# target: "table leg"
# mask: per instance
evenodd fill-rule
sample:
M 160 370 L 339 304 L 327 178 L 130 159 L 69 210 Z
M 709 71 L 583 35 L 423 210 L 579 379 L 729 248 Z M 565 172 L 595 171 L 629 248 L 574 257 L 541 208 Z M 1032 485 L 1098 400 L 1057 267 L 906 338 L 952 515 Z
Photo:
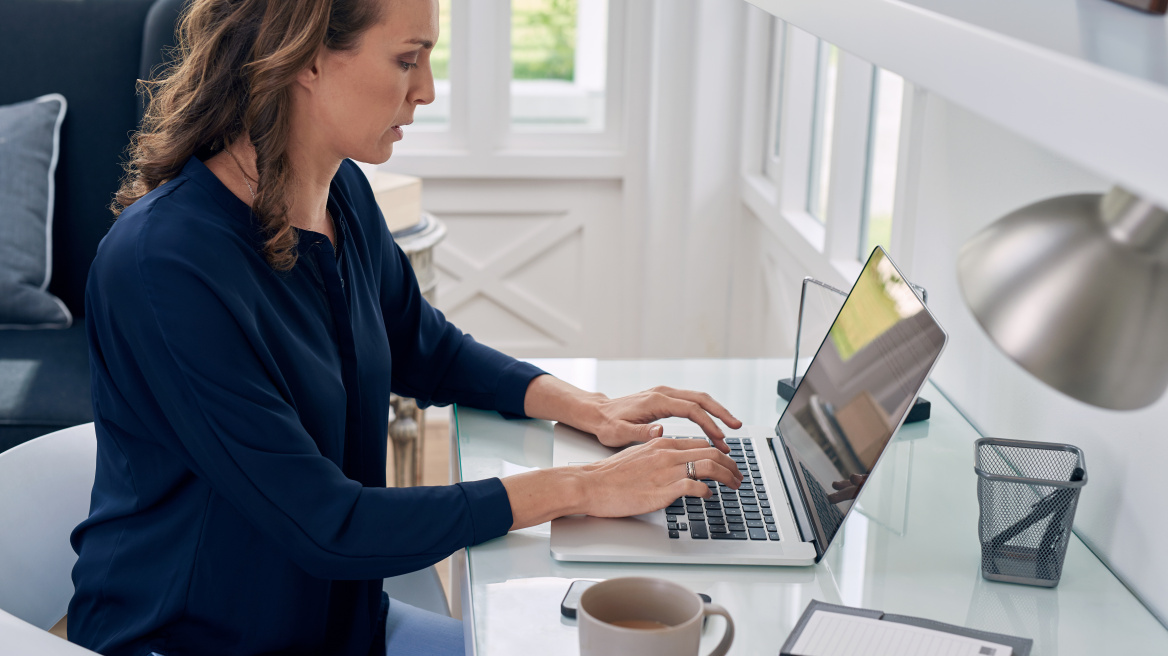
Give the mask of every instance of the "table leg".
M 392 395 L 390 401 L 395 416 L 388 429 L 388 437 L 394 452 L 394 478 L 393 485 L 397 487 L 411 487 L 419 485 L 421 476 L 422 457 L 422 412 L 412 398 Z

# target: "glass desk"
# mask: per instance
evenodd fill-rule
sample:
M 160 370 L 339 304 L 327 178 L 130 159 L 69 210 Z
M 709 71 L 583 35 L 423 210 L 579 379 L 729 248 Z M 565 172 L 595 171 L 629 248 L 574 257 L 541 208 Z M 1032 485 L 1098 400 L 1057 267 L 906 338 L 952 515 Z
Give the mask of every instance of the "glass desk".
M 578 654 L 576 622 L 561 618 L 558 605 L 571 580 L 638 575 L 663 577 L 708 594 L 731 613 L 738 629 L 731 654 L 775 654 L 811 599 L 933 619 L 938 621 L 1033 638 L 1033 656 L 1120 654 L 1168 654 L 1168 632 L 1076 537 L 1070 541 L 1060 586 L 1048 590 L 981 579 L 973 441 L 981 436 L 930 383 L 922 394 L 932 402 L 932 419 L 902 428 L 868 482 L 857 507 L 819 565 L 802 567 L 660 565 L 557 562 L 549 553 L 550 523 L 529 528 L 455 554 L 453 608 L 460 609 L 467 628 L 467 653 L 481 656 Z M 775 393 L 776 380 L 790 374 L 790 360 L 539 360 L 536 365 L 583 388 L 617 396 L 660 385 L 708 391 L 748 426 L 773 427 L 785 404 Z M 475 480 L 552 466 L 552 423 L 535 420 L 508 421 L 492 413 L 456 407 L 451 425 L 453 476 L 458 480 Z M 703 636 L 702 654 L 708 653 L 721 634 L 721 619 L 714 618 Z

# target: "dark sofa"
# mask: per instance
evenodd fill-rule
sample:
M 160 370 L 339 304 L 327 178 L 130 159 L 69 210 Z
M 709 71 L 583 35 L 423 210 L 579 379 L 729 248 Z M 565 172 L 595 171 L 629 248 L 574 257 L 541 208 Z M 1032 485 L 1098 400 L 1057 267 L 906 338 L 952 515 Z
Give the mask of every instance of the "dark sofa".
M 135 81 L 162 63 L 163 52 L 173 43 L 174 26 L 182 0 L 0 0 L 0 105 L 27 100 L 48 93 L 59 92 L 69 101 L 66 117 L 62 124 L 53 225 L 53 269 L 50 290 L 68 306 L 76 321 L 68 330 L 0 330 L 0 452 L 39 435 L 92 420 L 88 361 L 83 308 L 86 278 L 99 242 L 114 221 L 108 208 L 121 177 L 121 161 L 131 133 L 136 128 L 141 112 Z

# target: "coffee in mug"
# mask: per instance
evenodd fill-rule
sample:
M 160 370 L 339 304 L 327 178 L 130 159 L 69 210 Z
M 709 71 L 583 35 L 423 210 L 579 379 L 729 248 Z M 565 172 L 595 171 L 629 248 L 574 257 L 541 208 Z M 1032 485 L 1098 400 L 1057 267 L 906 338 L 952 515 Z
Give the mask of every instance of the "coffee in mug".
M 718 604 L 706 603 L 694 592 L 671 581 L 644 577 L 627 577 L 606 580 L 587 589 L 579 599 L 578 612 L 580 649 L 582 656 L 607 656 L 611 654 L 636 654 L 640 656 L 698 656 L 703 618 L 709 615 L 722 615 L 726 620 L 726 628 L 722 640 L 709 656 L 724 656 L 733 641 L 734 625 L 729 613 Z

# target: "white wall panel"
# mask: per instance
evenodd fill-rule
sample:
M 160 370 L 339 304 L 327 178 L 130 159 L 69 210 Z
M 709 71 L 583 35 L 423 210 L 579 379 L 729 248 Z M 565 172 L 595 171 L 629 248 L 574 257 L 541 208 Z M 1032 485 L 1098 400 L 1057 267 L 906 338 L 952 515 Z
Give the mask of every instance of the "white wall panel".
M 628 324 L 618 319 L 620 303 L 636 270 L 621 257 L 621 184 L 617 181 L 465 180 L 441 179 L 425 181 L 423 205 L 447 224 L 448 236 L 436 249 L 435 263 L 439 273 L 437 305 L 454 323 L 480 341 L 519 357 L 619 356 L 620 332 Z
M 951 337 L 933 378 L 987 436 L 1072 443 L 1085 451 L 1089 482 L 1082 492 L 1075 522 L 1076 531 L 1163 621 L 1168 620 L 1168 558 L 1164 557 L 1168 536 L 1168 513 L 1164 508 L 1163 462 L 1168 461 L 1168 398 L 1140 412 L 1116 412 L 1097 409 L 1055 392 L 1017 366 L 989 340 L 963 302 L 956 275 L 957 252 L 969 237 L 1011 210 L 1052 195 L 1105 190 L 1108 182 L 974 115 L 936 97 L 931 97 L 925 123 L 921 173 L 916 185 L 915 243 L 911 276 L 930 290 L 930 305 Z
M 788 239 L 772 230 L 770 225 L 744 206 L 735 257 L 731 293 L 729 357 L 791 357 L 794 349 L 802 281 L 809 271 L 793 248 L 810 248 L 801 242 Z M 805 358 L 813 355 L 842 304 L 843 298 L 812 284 L 808 290 L 800 355 Z

